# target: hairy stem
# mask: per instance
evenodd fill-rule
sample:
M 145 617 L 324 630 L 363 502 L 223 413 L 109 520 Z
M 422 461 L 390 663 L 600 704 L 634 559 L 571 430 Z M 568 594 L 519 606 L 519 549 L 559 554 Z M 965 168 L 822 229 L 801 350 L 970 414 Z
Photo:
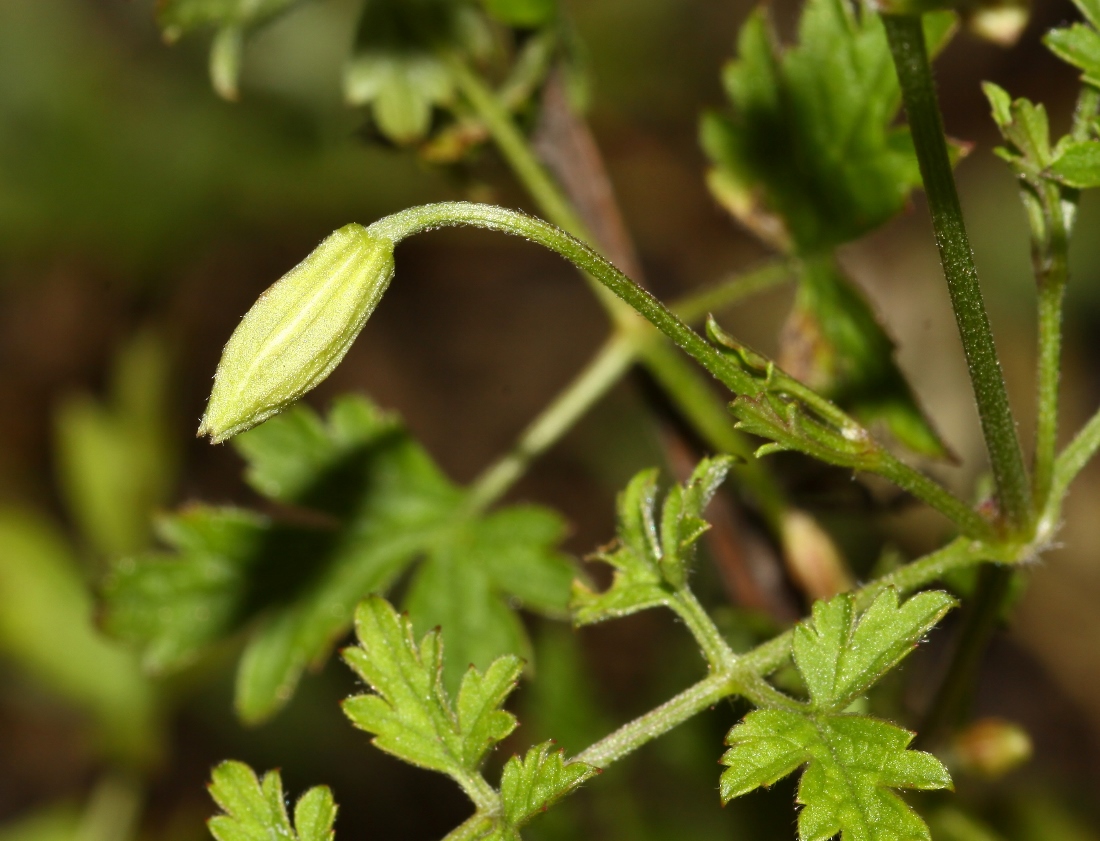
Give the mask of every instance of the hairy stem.
M 746 653 L 734 656 L 727 669 L 712 674 L 659 707 L 625 725 L 572 758 L 604 767 L 660 736 L 726 697 L 742 695 L 760 706 L 798 707 L 799 703 L 783 695 L 765 682 L 764 678 L 790 662 L 793 630 L 788 630 Z M 914 561 L 858 590 L 856 594 L 856 610 L 865 610 L 882 590 L 893 586 L 903 596 L 941 579 L 946 573 L 991 561 L 1012 564 L 1018 560 L 1016 547 L 1011 544 L 1001 545 L 960 538 L 938 551 Z
M 715 674 L 699 682 L 660 706 L 625 725 L 572 758 L 602 768 L 627 755 L 643 745 L 668 732 L 736 691 L 736 686 L 727 674 Z
M 962 533 L 969 538 L 990 539 L 994 536 L 994 529 L 991 523 L 969 505 L 937 482 L 884 451 L 881 456 L 876 472 L 896 485 L 939 511 L 956 524 Z
M 1070 484 L 1100 449 L 1100 411 L 1098 411 L 1079 432 L 1072 442 L 1062 451 L 1055 463 L 1052 473 L 1052 484 L 1048 512 L 1044 514 L 1044 521 L 1050 519 L 1050 528 L 1054 527 L 1060 514 L 1061 503 L 1067 492 Z
M 739 395 L 759 395 L 763 386 L 735 361 L 706 341 L 660 302 L 587 245 L 548 223 L 521 213 L 493 206 L 460 202 L 445 202 L 407 209 L 376 222 L 369 229 L 373 235 L 389 239 L 395 244 L 416 233 L 447 226 L 472 226 L 523 237 L 561 255 L 636 311 L 701 365 L 732 392 Z M 985 536 L 982 527 L 984 521 L 937 483 L 883 453 L 877 461 L 886 477 L 901 482 L 902 486 L 941 511 L 972 536 Z M 697 413 L 708 403 L 719 405 L 704 387 L 692 384 L 690 367 L 682 366 L 682 373 L 667 377 L 668 383 L 682 389 L 691 386 L 694 395 L 684 408 Z M 638 342 L 643 344 L 646 328 L 637 321 L 621 321 L 618 329 L 627 336 L 641 336 Z M 718 430 L 717 415 L 708 407 L 711 418 L 708 423 Z M 649 343 L 647 352 L 660 358 L 662 352 Z M 839 409 L 829 404 L 830 412 L 840 413 Z M 769 486 L 760 481 L 760 485 L 767 493 Z
M 753 450 L 746 438 L 735 429 L 725 404 L 715 396 L 708 383 L 668 345 L 662 342 L 649 342 L 641 351 L 642 359 L 651 375 L 708 445 L 718 452 L 737 456 L 739 460 L 732 470 L 750 491 L 765 518 L 777 533 L 782 513 L 787 507 L 782 491 L 771 476 L 753 455 Z
M 930 67 L 921 19 L 919 15 L 883 15 L 932 217 L 935 236 L 966 358 L 1002 513 L 1012 529 L 1026 530 L 1032 518 L 1030 485 L 977 274 L 953 175 Z
M 509 165 L 548 219 L 577 238 L 588 242 L 590 238 L 585 225 L 568 200 L 531 151 L 526 138 L 515 124 L 511 115 L 495 94 L 485 83 L 463 60 L 455 59 L 450 62 L 453 75 L 462 93 L 481 117 L 494 141 Z
M 728 670 L 736 659 L 734 654 L 710 617 L 691 591 L 686 588 L 679 592 L 671 604 L 672 608 L 683 621 L 693 635 L 713 673 Z
M 735 393 L 753 392 L 757 390 L 751 378 L 730 362 L 648 292 L 640 287 L 586 244 L 547 222 L 513 211 L 497 207 L 463 202 L 445 202 L 407 209 L 374 223 L 370 228 L 371 233 L 388 238 L 395 243 L 421 231 L 450 226 L 472 226 L 524 237 L 559 254 L 608 289 L 694 358 L 715 377 Z
M 1054 485 L 1055 458 L 1058 429 L 1060 365 L 1064 292 L 1068 278 L 1068 259 L 1069 241 L 1076 219 L 1079 196 L 1078 191 L 1061 189 L 1052 183 L 1046 185 L 1041 197 L 1050 233 L 1032 232 L 1037 253 L 1037 278 L 1039 289 L 1038 411 L 1034 476 L 1033 482 L 1036 498 L 1045 513 L 1053 505 L 1058 507 L 1065 486 L 1056 495 Z M 1092 123 L 1100 106 L 1100 90 L 1084 84 L 1078 99 L 1071 136 L 1078 141 L 1088 140 Z

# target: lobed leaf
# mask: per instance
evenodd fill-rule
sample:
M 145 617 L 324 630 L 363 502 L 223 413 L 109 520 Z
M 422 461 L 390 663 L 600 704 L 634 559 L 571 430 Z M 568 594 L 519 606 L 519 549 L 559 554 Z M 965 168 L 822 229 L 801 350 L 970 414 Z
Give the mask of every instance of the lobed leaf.
M 500 790 L 503 807 L 503 820 L 513 832 L 600 772 L 598 768 L 583 762 L 565 762 L 564 751 L 553 749 L 553 742 L 546 742 L 529 749 L 522 759 L 516 756 L 509 759 L 503 770 Z
M 1051 175 L 1067 187 L 1078 189 L 1086 189 L 1100 187 L 1100 141 L 1089 140 L 1059 144 L 1059 153 L 1050 168 Z
M 720 788 L 723 802 L 772 783 L 805 766 L 798 789 L 800 841 L 825 841 L 839 834 L 843 841 L 932 841 L 927 825 L 892 789 L 951 789 L 951 775 L 933 755 L 907 749 L 915 735 L 890 723 L 866 716 L 842 713 L 843 708 L 907 655 L 926 632 L 956 603 L 948 594 L 936 591 L 921 593 L 900 605 L 896 591 L 888 589 L 879 594 L 862 616 L 856 617 L 851 593 L 813 604 L 812 616 L 796 627 L 792 646 L 796 666 L 810 693 L 810 703 L 804 708 L 761 709 L 750 713 L 727 734 Z
M 824 841 L 839 834 L 844 841 L 930 841 L 931 835 L 923 820 L 891 789 L 952 789 L 951 777 L 944 766 L 931 754 L 907 749 L 914 734 L 886 722 L 864 716 L 829 714 L 808 715 L 792 710 L 768 709 L 751 712 L 726 737 L 730 748 L 720 760 L 728 769 L 721 774 L 720 789 L 723 802 L 774 782 L 806 764 L 798 789 L 797 801 L 803 806 L 797 821 L 800 841 Z
M 765 10 L 758 10 L 743 24 L 738 41 L 738 59 L 725 66 L 723 79 L 733 115 L 707 114 L 702 121 L 702 144 L 715 165 L 708 178 L 713 194 L 740 221 L 771 244 L 803 254 L 820 253 L 873 229 L 900 211 L 909 193 L 922 183 L 908 130 L 893 127 L 901 96 L 879 16 L 867 12 L 856 17 L 842 0 L 810 0 L 799 22 L 798 45 L 783 51 Z M 950 15 L 929 15 L 932 44 L 942 42 L 952 19 Z
M 447 774 L 464 786 L 477 771 L 487 751 L 515 729 L 515 717 L 499 708 L 514 687 L 523 666 L 519 659 L 510 655 L 498 659 L 483 673 L 470 666 L 463 678 L 453 708 L 442 682 L 443 646 L 438 629 L 430 632 L 417 644 L 409 618 L 401 616 L 381 597 L 373 596 L 362 602 L 356 612 L 356 631 L 360 645 L 343 650 L 344 659 L 376 693 L 356 696 L 345 701 L 342 707 L 354 725 L 374 735 L 374 745 L 412 764 Z
M 474 518 L 462 511 L 463 493 L 446 478 L 397 420 L 360 397 L 338 399 L 324 422 L 306 407 L 297 407 L 234 440 L 247 463 L 246 478 L 258 492 L 299 512 L 291 523 L 247 511 L 195 506 L 162 520 L 159 534 L 172 551 L 118 560 L 106 584 L 106 624 L 112 632 L 140 646 L 146 667 L 159 671 L 181 668 L 221 639 L 248 627 L 250 635 L 238 670 L 236 704 L 242 718 L 255 723 L 277 712 L 291 696 L 305 668 L 321 662 L 351 625 L 355 605 L 368 593 L 385 591 L 417 558 L 426 558 L 411 587 L 409 606 L 421 629 L 444 622 L 460 659 L 452 659 L 446 674 L 447 685 L 455 689 L 468 662 L 483 668 L 500 654 L 528 652 L 526 634 L 508 605 L 512 600 L 549 615 L 565 614 L 574 567 L 556 548 L 565 530 L 561 518 L 545 509 L 521 506 Z
M 246 764 L 234 761 L 224 761 L 214 769 L 209 789 L 212 797 L 225 813 L 207 821 L 211 834 L 219 841 L 331 841 L 334 836 L 333 826 L 337 810 L 329 788 L 322 786 L 312 788 L 300 798 L 295 808 L 293 827 L 287 813 L 279 771 L 266 772 L 261 782 Z
M 610 548 L 597 553 L 594 558 L 615 568 L 611 588 L 601 593 L 595 592 L 582 582 L 574 583 L 571 605 L 575 625 L 584 625 L 670 603 L 678 591 L 685 586 L 696 543 L 708 527 L 701 515 L 733 464 L 728 456 L 702 460 L 687 482 L 670 490 L 663 504 L 659 527 L 656 511 L 657 470 L 642 471 L 633 478 L 618 498 L 618 541 Z
M 880 677 L 899 663 L 957 602 L 943 591 L 930 591 L 916 595 L 899 605 L 897 592 L 891 588 L 882 592 L 861 616 L 856 617 L 854 596 L 849 593 L 841 594 L 826 602 L 818 601 L 813 605 L 811 618 L 796 627 L 792 646 L 796 664 L 809 690 L 814 708 L 825 710 L 841 709 L 876 682 Z
M 1082 71 L 1082 80 L 1094 86 L 1100 86 L 1100 31 L 1093 27 L 1082 23 L 1076 23 L 1068 27 L 1053 29 L 1044 36 L 1044 43 L 1059 58 Z

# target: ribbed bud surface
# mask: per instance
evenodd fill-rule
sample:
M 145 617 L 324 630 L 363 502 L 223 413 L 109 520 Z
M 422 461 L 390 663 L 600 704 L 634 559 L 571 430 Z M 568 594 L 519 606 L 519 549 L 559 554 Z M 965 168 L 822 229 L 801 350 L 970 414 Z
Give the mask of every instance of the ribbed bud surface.
M 309 256 L 263 293 L 244 317 L 225 346 L 215 376 L 213 389 L 198 434 L 209 435 L 216 444 L 257 424 L 290 405 L 328 376 L 345 354 L 375 308 L 393 276 L 393 242 L 370 234 L 365 227 L 352 223 L 331 234 Z

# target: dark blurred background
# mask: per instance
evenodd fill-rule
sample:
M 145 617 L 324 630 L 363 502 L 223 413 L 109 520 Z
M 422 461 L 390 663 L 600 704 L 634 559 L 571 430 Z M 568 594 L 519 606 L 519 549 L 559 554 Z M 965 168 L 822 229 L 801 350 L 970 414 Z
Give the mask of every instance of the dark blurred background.
M 362 116 L 340 100 L 341 47 L 350 42 L 357 2 L 336 0 L 308 4 L 267 28 L 248 48 L 240 104 L 223 103 L 208 88 L 204 37 L 164 46 L 145 0 L 3 0 L 0 11 L 0 507 L 54 523 L 84 557 L 95 552 L 77 528 L 59 476 L 59 411 L 75 394 L 107 395 L 116 355 L 136 337 L 154 331 L 168 351 L 167 416 L 179 471 L 165 501 L 256 502 L 241 480 L 236 453 L 193 438 L 222 344 L 254 298 L 334 228 L 430 200 L 468 198 L 524 207 L 525 198 L 490 148 L 459 171 L 436 169 L 366 138 Z M 321 408 L 341 391 L 363 391 L 400 414 L 452 477 L 465 482 L 501 451 L 595 350 L 608 328 L 590 293 L 565 264 L 523 242 L 472 232 L 445 232 L 400 247 L 395 285 L 342 366 L 309 400 Z M 721 213 L 702 185 L 706 163 L 695 138 L 700 109 L 724 104 L 717 73 L 750 6 L 745 0 L 587 0 L 568 4 L 585 47 L 593 126 L 654 291 L 664 299 L 716 281 L 767 256 L 762 247 Z M 998 636 L 982 674 L 978 712 L 1017 720 L 1032 733 L 1036 757 L 997 788 L 977 781 L 963 793 L 984 810 L 1017 817 L 1007 836 L 1031 820 L 1038 838 L 1094 839 L 1100 788 L 1100 496 L 1100 468 L 1093 466 L 1071 492 L 1061 544 L 1033 572 L 1010 629 Z M 354 686 L 338 662 L 306 680 L 291 707 L 270 725 L 247 731 L 231 716 L 232 651 L 175 685 L 169 759 L 151 779 L 142 830 L 148 838 L 203 838 L 202 820 L 213 810 L 202 788 L 213 763 L 230 757 L 281 769 L 292 793 L 319 782 L 332 785 L 342 809 L 339 837 L 423 839 L 440 836 L 464 816 L 458 791 L 378 755 L 343 719 L 334 703 Z M 975 145 L 957 173 L 1013 401 L 1026 436 L 1033 408 L 1034 300 L 1025 220 L 1009 170 L 990 154 L 997 138 L 978 84 L 983 79 L 1047 103 L 1056 131 L 1067 127 L 1077 82 L 1037 41 L 1044 29 L 1075 16 L 1068 0 L 1041 0 L 1018 46 L 1005 50 L 962 32 L 937 64 L 948 133 Z M 976 417 L 922 198 L 903 217 L 841 255 L 899 340 L 901 364 L 963 465 L 939 471 L 966 494 L 984 465 Z M 728 708 L 605 775 L 579 802 L 586 835 L 613 838 L 720 838 L 749 833 L 792 837 L 789 785 L 719 811 L 714 763 L 734 714 Z M 512 495 L 554 505 L 574 524 L 568 547 L 580 557 L 613 536 L 613 493 L 636 469 L 661 461 L 657 430 L 644 411 L 644 392 L 627 380 L 535 468 Z M 0 825 L 87 797 L 101 763 L 79 713 L 0 653 Z M 537 628 L 549 681 L 583 670 L 596 716 L 595 734 L 673 692 L 690 651 L 665 639 L 671 622 L 650 616 L 581 634 L 580 660 L 556 630 Z M 1067 320 L 1064 434 L 1079 426 L 1100 401 L 1100 202 L 1088 195 L 1076 238 Z M 792 296 L 782 288 L 730 313 L 727 326 L 749 343 L 770 351 Z M 792 479 L 792 492 L 843 540 L 853 525 L 813 475 Z M 920 516 L 902 517 L 884 527 L 907 552 L 933 549 L 937 537 Z M 644 796 L 686 782 L 693 787 L 655 820 Z M 935 679 L 935 643 L 910 680 Z M 551 691 L 520 702 L 554 706 Z M 37 839 L 41 836 L 0 831 L 0 839 Z M 606 827 L 608 808 L 620 830 Z

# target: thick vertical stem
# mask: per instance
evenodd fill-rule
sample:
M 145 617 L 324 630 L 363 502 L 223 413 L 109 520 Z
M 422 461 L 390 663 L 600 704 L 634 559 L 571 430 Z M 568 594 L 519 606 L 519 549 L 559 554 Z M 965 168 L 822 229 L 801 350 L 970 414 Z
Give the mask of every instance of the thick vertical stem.
M 883 19 L 894 60 L 931 213 L 936 240 L 966 358 L 1002 512 L 1011 528 L 1025 530 L 1033 517 L 1030 486 L 982 294 L 952 172 L 920 16 L 908 15 L 883 15 Z

